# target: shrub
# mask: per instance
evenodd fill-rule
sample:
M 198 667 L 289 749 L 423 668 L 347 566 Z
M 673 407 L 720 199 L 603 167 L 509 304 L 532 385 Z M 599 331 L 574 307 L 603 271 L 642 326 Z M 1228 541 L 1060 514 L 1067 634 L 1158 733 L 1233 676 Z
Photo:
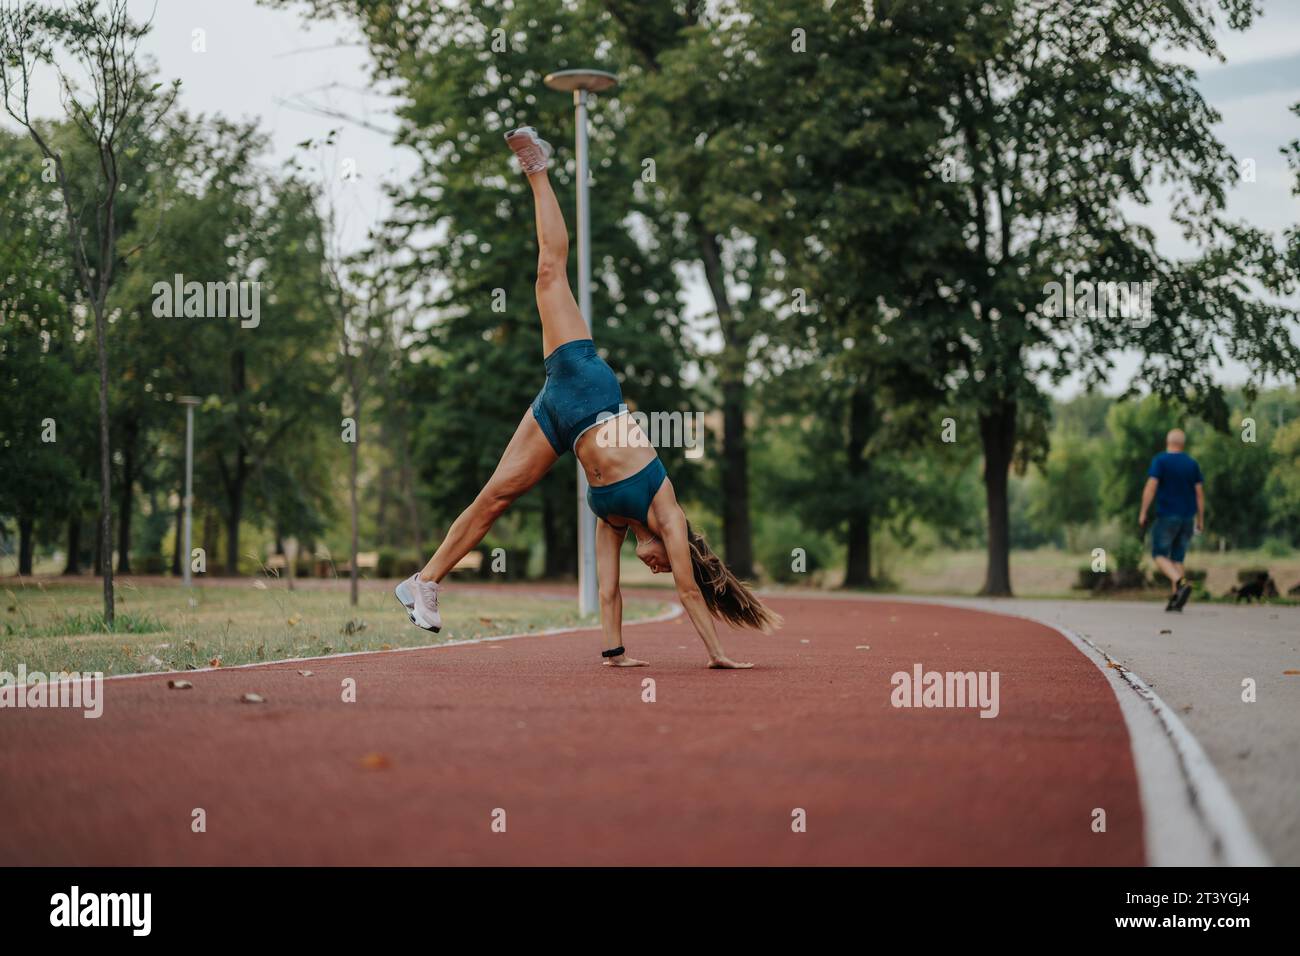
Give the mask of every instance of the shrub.
M 831 548 L 822 535 L 809 531 L 791 514 L 768 516 L 762 523 L 756 542 L 757 557 L 765 576 L 779 583 L 813 583 L 817 574 L 829 565 Z M 803 548 L 806 556 L 806 568 L 803 573 L 792 569 L 794 559 L 791 551 L 796 548 Z
M 166 573 L 167 568 L 166 559 L 160 553 L 135 554 L 131 560 L 137 573 L 153 575 Z
M 375 572 L 379 578 L 406 578 L 420 569 L 425 562 L 422 556 L 414 552 L 404 551 L 389 547 L 379 549 L 378 554 L 378 564 Z
M 1276 536 L 1270 536 L 1262 542 L 1261 549 L 1266 556 L 1276 558 L 1289 557 L 1292 553 L 1293 549 L 1289 541 L 1282 537 Z

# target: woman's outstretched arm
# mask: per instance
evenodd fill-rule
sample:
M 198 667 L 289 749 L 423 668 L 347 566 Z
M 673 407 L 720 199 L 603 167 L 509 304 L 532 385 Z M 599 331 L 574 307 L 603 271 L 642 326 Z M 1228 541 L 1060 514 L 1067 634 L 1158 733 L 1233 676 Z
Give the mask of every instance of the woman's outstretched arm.
M 703 595 L 695 579 L 690 550 L 686 517 L 675 500 L 661 505 L 655 502 L 660 534 L 668 554 L 675 585 L 682 604 L 707 650 L 711 668 L 734 669 L 752 668 L 754 664 L 732 661 L 726 656 L 720 644 L 713 619 Z
M 620 581 L 620 550 L 626 535 L 626 528 L 616 529 L 604 521 L 597 521 L 596 550 L 601 622 L 607 651 L 622 646 L 622 614 L 623 606 Z M 645 666 L 646 662 L 630 658 L 625 653 L 606 659 L 606 663 L 615 666 Z

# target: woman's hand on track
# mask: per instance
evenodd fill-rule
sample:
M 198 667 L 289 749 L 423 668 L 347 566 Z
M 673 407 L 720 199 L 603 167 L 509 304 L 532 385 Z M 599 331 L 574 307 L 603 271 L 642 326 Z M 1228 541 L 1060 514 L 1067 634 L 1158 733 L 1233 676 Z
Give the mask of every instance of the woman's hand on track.
M 735 662 L 726 657 L 720 657 L 710 661 L 709 668 L 714 669 L 749 669 L 754 667 L 754 663 L 740 662 Z
M 603 662 L 604 666 L 629 667 L 648 666 L 648 662 L 631 658 L 626 656 L 620 656 L 619 658 L 608 660 Z

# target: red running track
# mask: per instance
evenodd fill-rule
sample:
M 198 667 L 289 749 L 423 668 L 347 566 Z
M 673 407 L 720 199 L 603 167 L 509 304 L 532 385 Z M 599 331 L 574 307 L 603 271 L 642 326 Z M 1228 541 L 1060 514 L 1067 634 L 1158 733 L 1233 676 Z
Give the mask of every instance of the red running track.
M 750 672 L 711 672 L 686 618 L 627 629 L 629 652 L 652 662 L 650 669 L 602 668 L 597 631 L 190 674 L 193 690 L 168 690 L 166 675 L 106 681 L 104 716 L 88 721 L 77 711 L 0 709 L 0 864 L 765 865 L 1139 865 L 1145 861 L 1137 782 L 1124 720 L 1105 676 L 1058 632 L 1033 622 L 975 611 L 899 602 L 777 598 L 788 625 L 776 635 L 723 634 L 731 655 L 758 663 Z M 974 709 L 901 709 L 890 706 L 891 676 L 918 663 L 937 671 L 998 670 L 1001 714 L 982 720 Z M 342 680 L 356 679 L 357 702 L 342 702 Z M 1092 832 L 1094 807 L 1106 810 L 1107 832 Z M 191 832 L 193 809 L 206 811 L 206 833 Z M 643 703 L 641 681 L 654 677 L 656 702 Z M 806 811 L 806 833 L 791 832 L 794 809 Z M 491 830 L 496 809 L 505 810 L 506 832 Z M 240 703 L 245 692 L 262 694 L 265 704 Z

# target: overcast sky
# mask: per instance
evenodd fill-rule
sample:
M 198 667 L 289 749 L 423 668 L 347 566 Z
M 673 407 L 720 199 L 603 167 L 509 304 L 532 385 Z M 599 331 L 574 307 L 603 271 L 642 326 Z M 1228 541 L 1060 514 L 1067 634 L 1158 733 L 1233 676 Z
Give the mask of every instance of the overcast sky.
M 384 218 L 383 181 L 406 178 L 416 167 L 413 155 L 392 145 L 386 133 L 311 113 L 308 105 L 322 106 L 361 118 L 385 131 L 395 128 L 391 102 L 370 88 L 367 54 L 350 23 L 307 21 L 296 11 L 269 10 L 245 0 L 131 0 L 134 15 L 143 20 L 153 13 L 154 30 L 142 46 L 155 58 L 163 79 L 182 79 L 182 106 L 191 113 L 220 113 L 233 118 L 257 119 L 271 140 L 273 164 L 294 156 L 297 143 L 338 127 L 338 156 L 355 162 L 359 179 L 340 195 L 347 246 L 360 246 L 368 228 Z M 1220 43 L 1229 63 L 1185 59 L 1199 70 L 1203 92 L 1222 115 L 1219 136 L 1236 158 L 1256 160 L 1257 182 L 1239 185 L 1231 199 L 1230 214 L 1278 234 L 1300 222 L 1300 200 L 1291 193 L 1295 178 L 1278 149 L 1300 135 L 1300 121 L 1288 111 L 1300 98 L 1300 4 L 1294 0 L 1264 0 L 1265 16 L 1246 34 L 1225 33 Z M 1165 254 L 1184 255 L 1191 251 L 1167 219 L 1167 204 L 1160 199 L 1140 217 L 1155 229 Z M 707 312 L 710 303 L 701 279 L 690 282 L 688 300 L 690 313 Z M 32 105 L 38 116 L 58 113 L 57 93 L 48 83 Z M 206 52 L 194 52 L 194 30 L 205 30 Z M 1121 382 L 1134 363 L 1126 360 L 1117 378 Z M 1240 369 L 1228 369 L 1226 381 L 1241 379 Z M 1069 394 L 1076 388 L 1069 382 L 1059 392 Z

